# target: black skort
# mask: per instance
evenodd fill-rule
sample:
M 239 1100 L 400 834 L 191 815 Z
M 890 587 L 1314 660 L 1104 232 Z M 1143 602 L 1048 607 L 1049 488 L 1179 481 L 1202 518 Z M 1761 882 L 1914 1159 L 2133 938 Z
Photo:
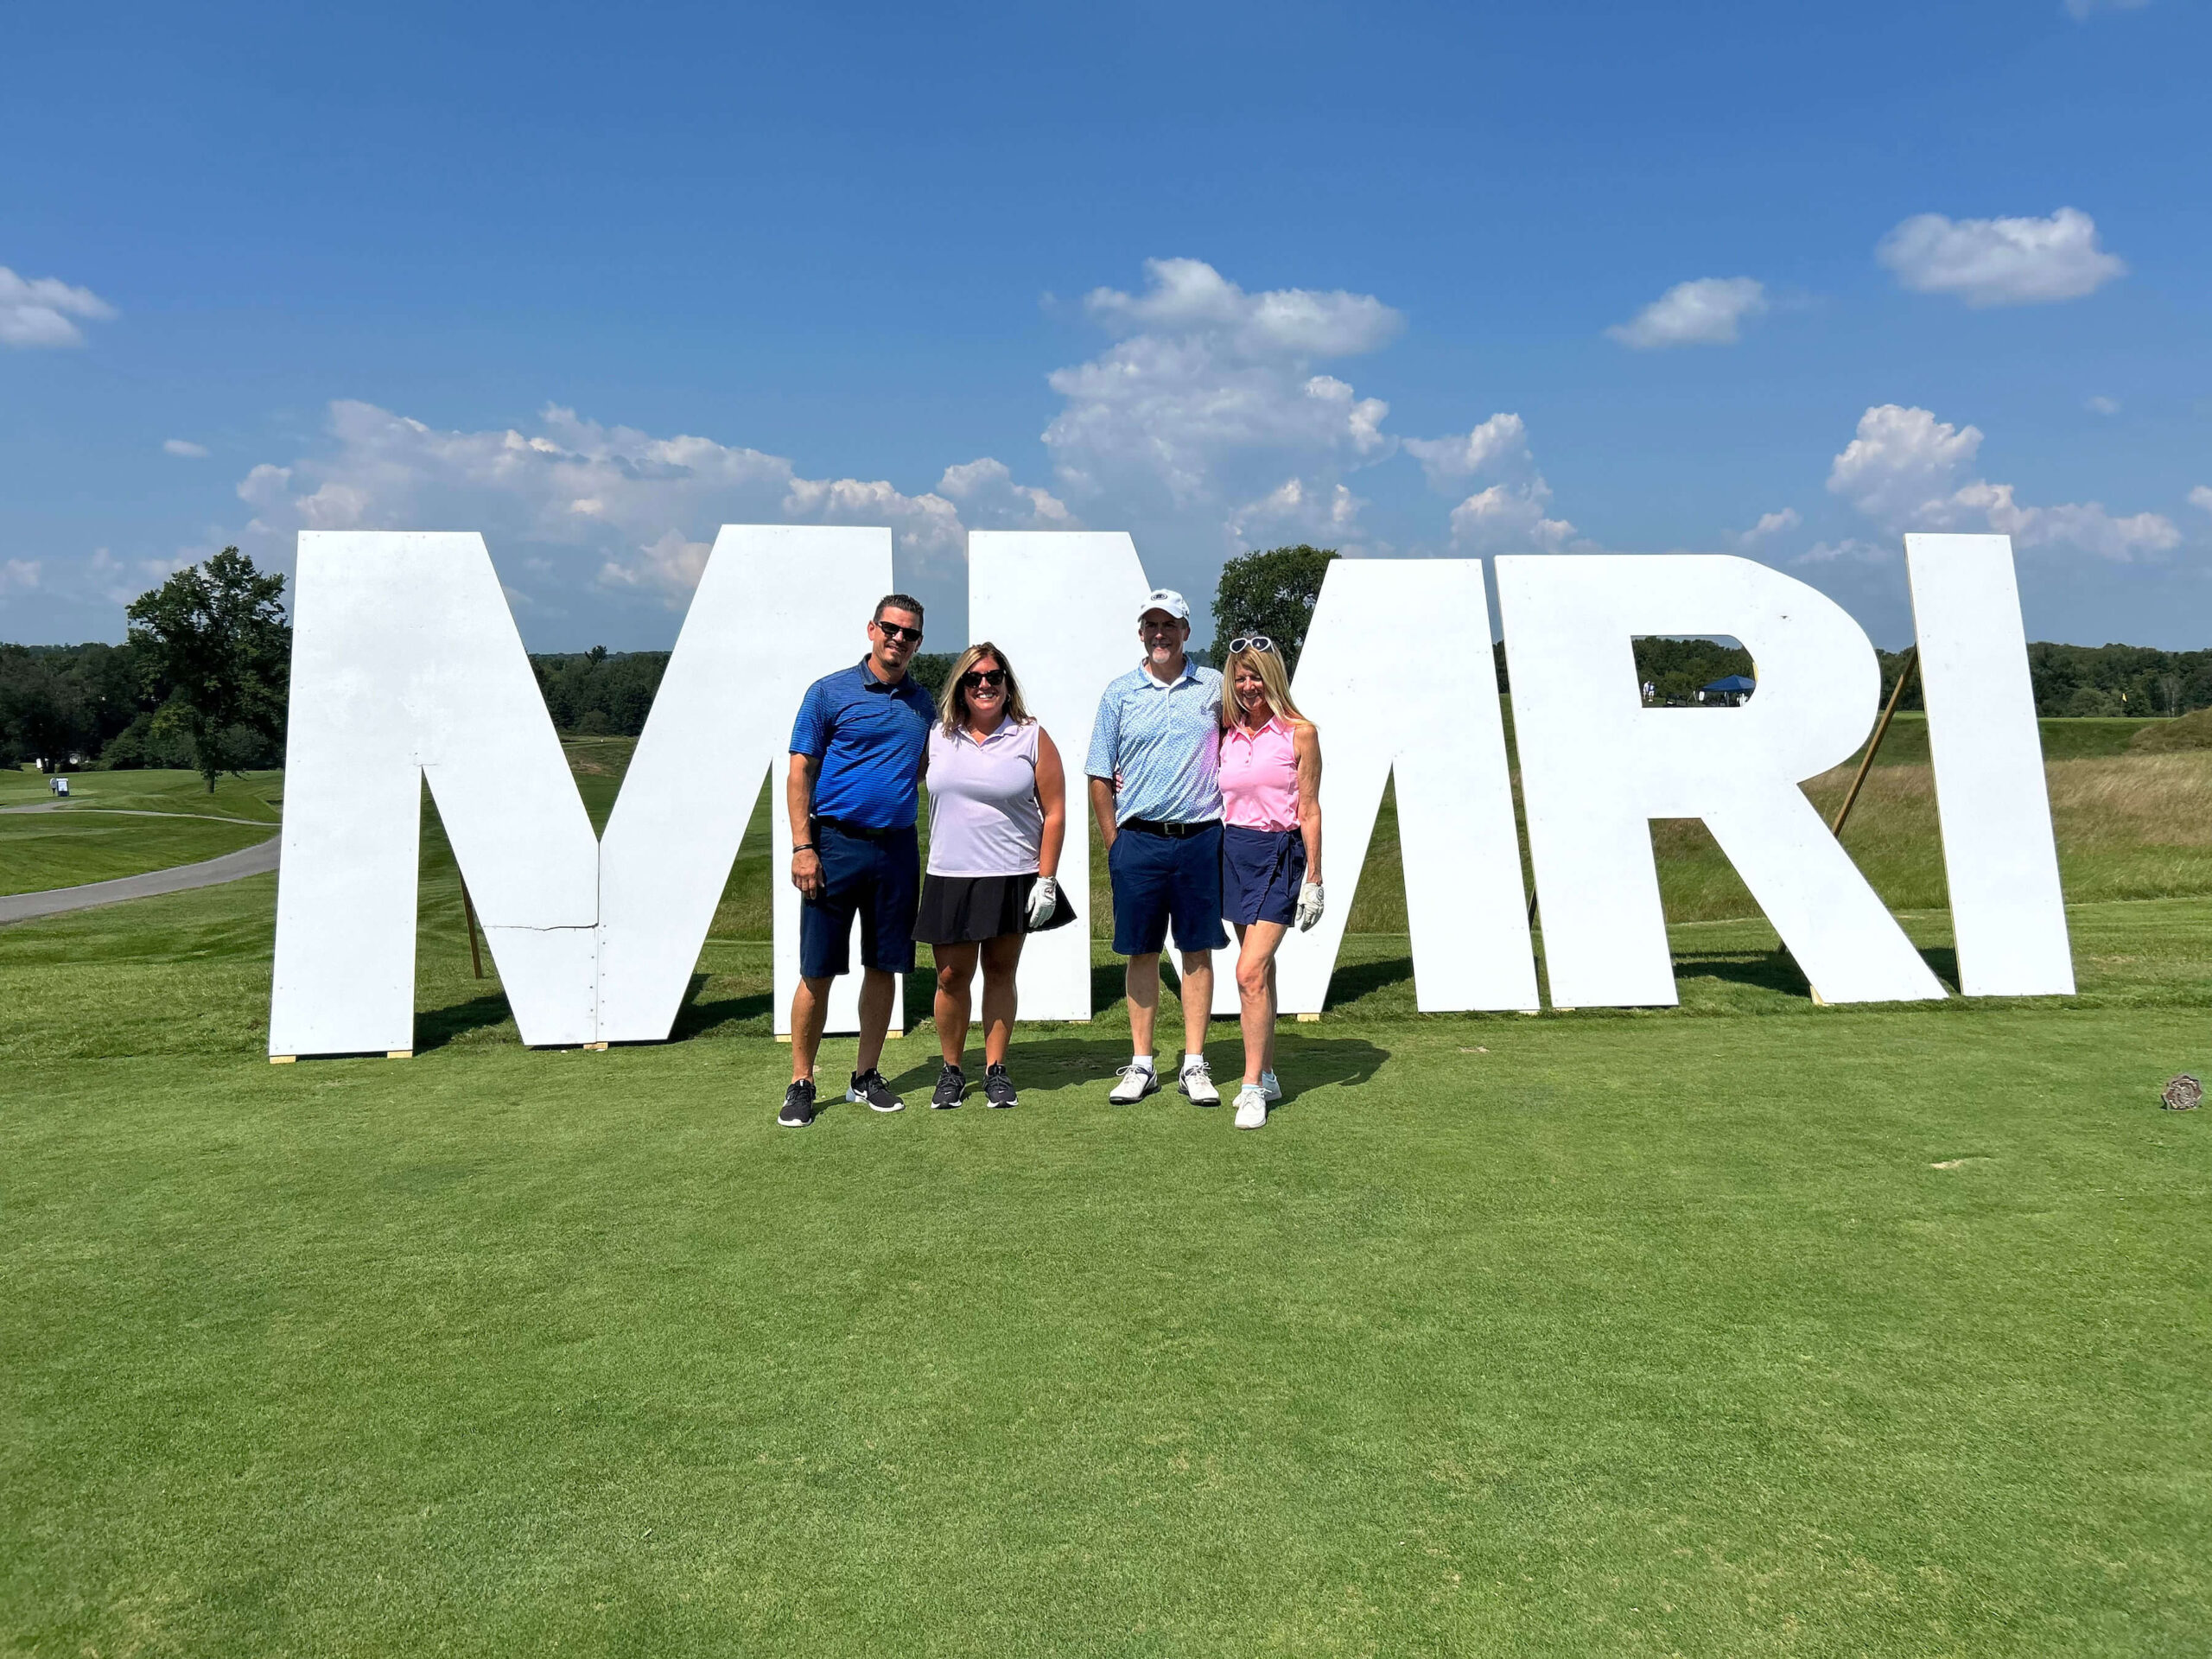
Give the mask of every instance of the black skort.
M 1038 877 L 1034 872 L 1019 875 L 967 877 L 931 874 L 925 875 L 912 934 L 918 943 L 941 944 L 980 941 L 1027 932 L 1027 907 Z M 1054 911 L 1039 931 L 1053 930 L 1076 918 L 1064 886 L 1058 889 Z

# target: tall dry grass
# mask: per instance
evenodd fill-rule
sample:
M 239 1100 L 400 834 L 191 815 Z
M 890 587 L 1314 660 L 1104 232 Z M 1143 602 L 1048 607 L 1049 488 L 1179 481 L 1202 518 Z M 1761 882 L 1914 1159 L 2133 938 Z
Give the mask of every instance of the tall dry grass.
M 2212 751 L 2141 753 L 2053 760 L 2045 767 L 2065 893 L 2073 901 L 2212 895 Z M 1846 849 L 1887 905 L 1898 911 L 1941 909 L 1948 903 L 1932 772 L 1923 765 L 1879 765 L 1871 772 L 1843 836 Z M 1663 904 L 1669 921 L 1707 921 L 1757 916 L 1759 910 L 1703 824 L 1694 820 L 1660 820 L 1650 826 Z M 781 878 L 782 859 L 769 845 L 765 796 L 756 811 L 712 931 L 717 938 L 767 938 L 771 884 Z M 1348 920 L 1353 932 L 1404 933 L 1406 906 L 1394 799 L 1387 794 Z M 595 821 L 603 819 L 626 757 L 626 740 L 571 755 Z M 1848 785 L 1852 769 L 1847 766 L 1808 782 L 1804 791 L 1824 822 L 1830 821 Z M 1095 848 L 1090 923 L 1096 937 L 1111 934 L 1103 866 Z M 1346 897 L 1345 871 L 1332 864 L 1331 887 L 1336 903 Z
M 2049 762 L 2045 772 L 2064 892 L 2074 902 L 2212 894 L 2212 753 L 2134 753 Z M 1887 905 L 1897 910 L 1940 909 L 1947 901 L 1933 774 L 1927 766 L 1896 766 L 1872 771 L 1843 834 L 1846 849 Z M 1756 914 L 1756 906 L 1701 823 L 1669 819 L 1652 826 L 1662 894 L 1671 921 L 1709 920 Z M 1848 786 L 1852 769 L 1839 768 L 1808 782 L 1804 791 L 1825 821 L 1831 820 Z

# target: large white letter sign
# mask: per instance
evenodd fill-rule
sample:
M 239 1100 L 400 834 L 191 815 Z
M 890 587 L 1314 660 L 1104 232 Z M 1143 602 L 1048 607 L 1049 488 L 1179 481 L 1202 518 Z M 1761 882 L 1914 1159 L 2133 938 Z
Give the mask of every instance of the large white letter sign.
M 1082 917 L 1078 923 L 1028 938 L 1017 975 L 1021 1019 L 1087 1021 L 1090 1019 L 1090 807 L 1084 765 L 1099 699 L 1107 683 L 1136 665 L 1141 654 L 1136 635 L 1137 605 L 1149 588 L 1132 540 L 1123 532 L 976 532 L 969 536 L 970 636 L 998 644 L 1015 664 L 1027 709 L 1039 721 L 1059 750 L 1066 778 L 1066 832 L 1058 869 Z
M 598 846 L 481 537 L 473 533 L 303 532 L 300 537 L 270 1052 L 280 1055 L 411 1050 L 421 790 L 427 779 L 475 903 L 525 1044 L 591 1042 L 596 1027 Z
M 1418 1008 L 1425 1012 L 1536 1008 L 1539 1005 L 1496 675 L 1486 631 L 1488 607 L 1480 560 L 1338 561 L 1330 563 L 1296 671 L 1293 697 L 1321 733 L 1324 762 L 1321 793 L 1328 912 L 1310 934 L 1289 933 L 1277 958 L 1280 1007 L 1289 1014 L 1321 1011 L 1386 784 L 1394 772 Z M 1474 645 L 1457 653 L 1405 648 L 1409 626 L 1456 635 L 1474 626 Z M 1215 1012 L 1232 1014 L 1238 1005 L 1230 953 L 1217 972 Z
M 798 895 L 786 877 L 789 820 L 785 787 L 793 717 L 809 683 L 842 664 L 856 661 L 864 647 L 861 628 L 875 601 L 893 587 L 892 533 L 884 528 L 723 526 L 702 574 L 604 835 L 601 881 L 601 1040 L 665 1040 L 696 964 L 765 776 L 771 783 L 775 1031 L 786 1033 L 798 972 Z M 836 982 L 828 1029 L 857 1030 L 858 972 Z M 894 1031 L 904 1027 L 894 996 Z
M 427 779 L 480 915 L 524 1041 L 532 1046 L 667 1037 L 764 777 L 773 773 L 777 845 L 789 844 L 781 780 L 792 720 L 806 683 L 860 651 L 860 623 L 891 582 L 891 533 L 884 528 L 725 527 L 715 544 L 601 844 L 594 837 L 481 538 L 474 534 L 312 533 L 301 537 L 270 1049 L 276 1056 L 411 1048 L 421 779 Z M 797 896 L 776 881 L 777 995 L 786 1007 L 796 972 Z M 856 1028 L 856 977 L 832 998 L 831 1029 Z
M 1909 534 L 1904 537 L 1961 990 L 1967 995 L 2072 995 L 2075 980 L 2010 538 L 2000 535 Z
M 1796 785 L 1847 760 L 1867 735 L 1878 702 L 1879 671 L 1870 641 L 1849 615 L 1815 589 L 1751 560 L 1725 556 L 1520 556 L 1497 560 L 1530 845 L 1536 875 L 1552 1001 L 1558 1006 L 1674 1004 L 1677 1000 L 1648 824 L 1652 817 L 1701 817 L 1820 994 L 1831 1002 L 1942 998 L 1944 991 Z M 1723 634 L 1740 639 L 1758 664 L 1758 690 L 1743 707 L 1723 710 L 1643 709 L 1630 642 L 1636 635 Z

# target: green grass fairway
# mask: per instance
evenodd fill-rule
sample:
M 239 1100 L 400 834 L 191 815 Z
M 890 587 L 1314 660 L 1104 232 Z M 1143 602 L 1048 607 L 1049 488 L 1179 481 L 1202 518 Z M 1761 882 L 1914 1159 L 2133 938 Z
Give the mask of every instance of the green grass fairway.
M 718 926 L 673 1043 L 598 1053 L 522 1052 L 494 984 L 470 978 L 451 863 L 428 835 L 416 1059 L 264 1062 L 272 877 L 0 930 L 0 1651 L 22 1654 L 1262 1654 L 2202 1656 L 2212 1645 L 2211 1117 L 2156 1109 L 2167 1075 L 2212 1066 L 2212 899 L 2088 903 L 2072 912 L 2084 995 L 2071 1001 L 1818 1010 L 1763 923 L 1680 925 L 1681 1011 L 1482 1017 L 1414 1014 L 1402 935 L 1354 935 L 1326 1021 L 1284 1033 L 1285 1107 L 1255 1135 L 1168 1095 L 1118 1111 L 1103 1099 L 1127 1021 L 1023 1030 L 1014 1112 L 832 1109 L 804 1134 L 772 1126 L 788 1052 L 770 1039 L 766 944 Z M 886 1070 L 925 1097 L 935 1046 L 926 1026 L 893 1045 Z M 1948 976 L 1944 917 L 1916 911 L 1906 925 Z
M 0 813 L 0 893 L 17 893 L 86 884 L 210 859 L 259 843 L 276 833 L 281 815 L 282 772 L 268 772 L 222 779 L 212 795 L 196 774 L 172 770 L 72 774 L 72 797 L 48 811 Z M 34 773 L 0 770 L 0 807 L 53 804 L 46 779 Z

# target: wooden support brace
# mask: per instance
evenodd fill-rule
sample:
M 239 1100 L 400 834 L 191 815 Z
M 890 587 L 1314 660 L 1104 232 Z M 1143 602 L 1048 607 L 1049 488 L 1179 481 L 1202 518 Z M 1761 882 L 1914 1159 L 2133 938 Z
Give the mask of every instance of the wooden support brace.
M 1909 648 L 1892 693 L 1878 720 L 1859 767 L 1831 827 L 1832 834 L 1840 837 L 1917 665 L 1917 644 Z
M 269 1062 L 273 1065 L 285 1065 L 296 1063 L 298 1056 L 290 1054 L 271 1055 Z
M 1296 1014 L 1295 1018 L 1297 1023 L 1319 1023 L 1323 1016 L 1318 1012 Z
M 582 1045 L 583 1049 L 588 1052 L 606 1052 L 610 1045 L 605 1041 L 598 1041 Z
M 387 1051 L 385 1057 L 388 1059 L 409 1059 L 413 1058 L 413 1051 L 410 1049 Z

